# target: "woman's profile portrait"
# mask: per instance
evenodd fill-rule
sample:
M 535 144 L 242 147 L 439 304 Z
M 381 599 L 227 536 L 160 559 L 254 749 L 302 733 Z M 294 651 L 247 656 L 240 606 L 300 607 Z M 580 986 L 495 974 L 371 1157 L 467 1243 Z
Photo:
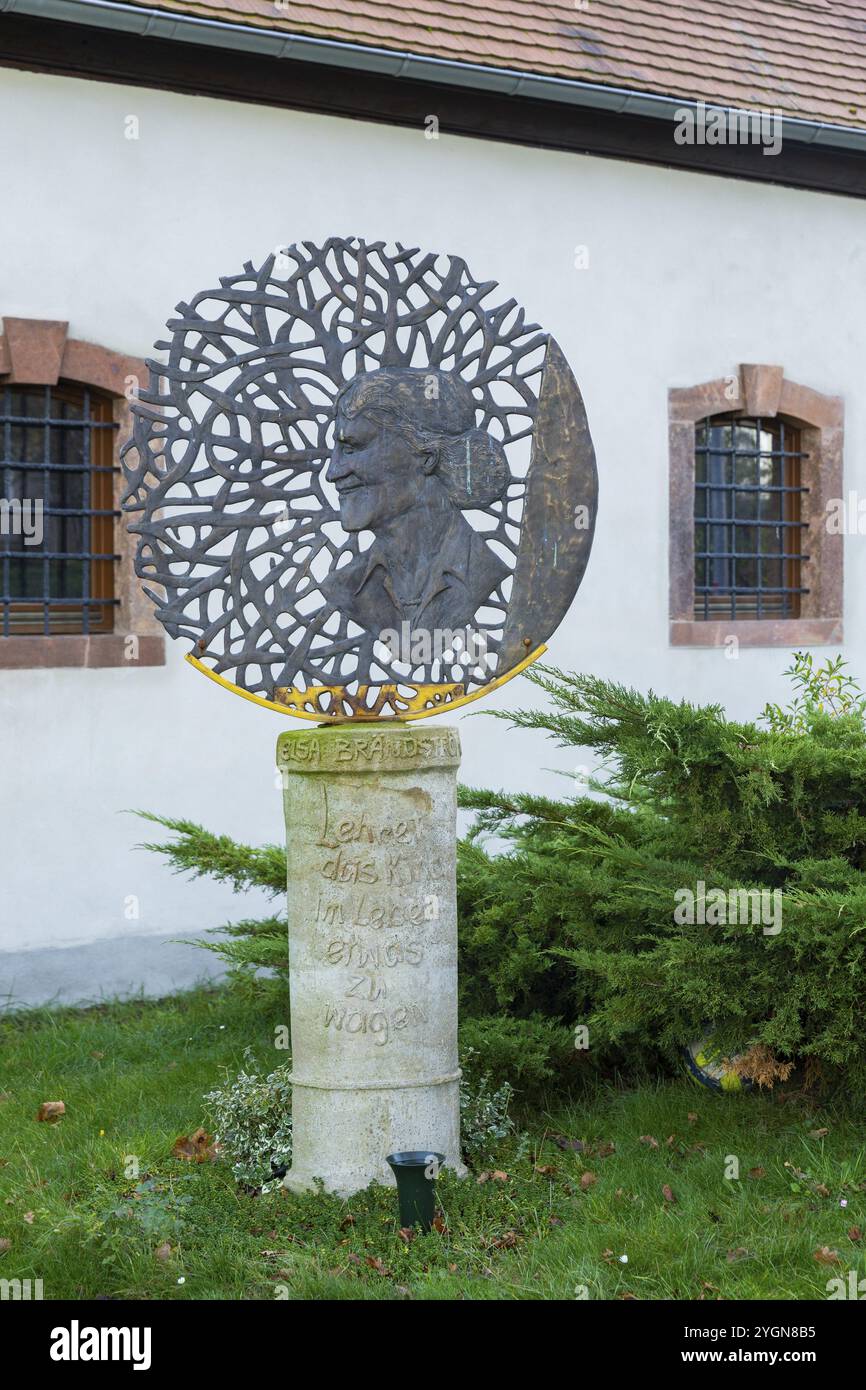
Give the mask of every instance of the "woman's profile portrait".
M 135 566 L 166 632 L 193 643 L 187 659 L 218 683 L 309 720 L 420 718 L 500 684 L 535 660 L 572 603 L 592 542 L 598 483 L 594 452 L 578 384 L 557 342 L 490 278 L 476 278 L 460 256 L 354 237 L 295 243 L 197 293 L 170 322 L 147 388 L 130 404 L 136 426 L 122 458 L 127 483 L 122 505 L 138 538 Z
M 432 368 L 384 368 L 357 376 L 343 388 L 336 401 L 334 446 L 326 477 L 338 494 L 341 524 L 347 532 L 372 531 L 375 541 L 365 553 L 328 575 L 320 587 L 327 601 L 367 631 L 398 628 L 407 621 L 412 631 L 467 627 L 509 573 L 509 568 L 462 515 L 463 510 L 487 505 L 504 494 L 512 478 L 502 445 L 486 431 L 475 427 L 476 404 L 469 386 L 455 373 Z

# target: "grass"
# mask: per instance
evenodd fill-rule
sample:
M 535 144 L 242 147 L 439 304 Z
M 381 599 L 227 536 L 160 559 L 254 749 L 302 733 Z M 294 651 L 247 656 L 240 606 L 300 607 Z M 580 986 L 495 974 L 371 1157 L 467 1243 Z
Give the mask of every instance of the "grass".
M 204 990 L 170 1000 L 109 1005 L 85 1011 L 35 1011 L 0 1023 L 0 1241 L 11 1242 L 0 1257 L 0 1278 L 42 1278 L 44 1298 L 241 1299 L 717 1299 L 824 1299 L 829 1277 L 866 1274 L 860 1230 L 866 1230 L 866 1161 L 862 1125 L 839 1110 L 825 1111 L 804 1097 L 714 1096 L 685 1079 L 632 1090 L 607 1086 L 570 1105 L 549 1098 L 547 1108 L 518 1117 L 529 1139 L 505 1142 L 489 1163 L 500 1176 L 458 1182 L 445 1174 L 438 1185 L 446 1229 L 405 1242 L 399 1235 L 394 1193 L 378 1186 L 347 1201 L 321 1194 L 259 1196 L 236 1187 L 227 1161 L 191 1165 L 171 1156 L 175 1138 L 209 1122 L 201 1095 L 240 1069 L 248 1045 L 265 1071 L 274 1067 L 274 1009 L 219 990 Z M 56 1124 L 36 1123 L 36 1110 L 44 1100 L 64 1100 L 67 1114 Z M 838 1253 L 838 1265 L 814 1259 L 822 1246 Z M 585 1151 L 560 1147 L 553 1136 L 585 1142 Z M 739 1162 L 739 1179 L 730 1178 L 733 1157 Z

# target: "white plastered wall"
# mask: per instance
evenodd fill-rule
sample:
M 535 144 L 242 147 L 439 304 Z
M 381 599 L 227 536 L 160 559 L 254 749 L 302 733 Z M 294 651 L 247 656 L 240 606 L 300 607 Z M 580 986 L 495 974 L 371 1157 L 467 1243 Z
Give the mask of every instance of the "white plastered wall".
M 549 651 L 552 662 L 695 700 L 721 702 L 734 715 L 750 715 L 785 693 L 786 650 L 675 650 L 668 646 L 667 389 L 731 374 L 741 362 L 782 363 L 789 378 L 846 398 L 846 487 L 866 492 L 863 371 L 866 354 L 866 211 L 857 200 L 447 135 L 447 110 L 440 111 L 441 138 L 380 125 L 5 69 L 0 74 L 0 123 L 15 134 L 0 150 L 0 315 L 67 319 L 71 336 L 146 357 L 177 302 L 290 241 L 353 234 L 464 255 L 474 275 L 493 278 L 560 342 L 580 381 L 597 450 L 601 492 L 596 541 L 583 587 Z M 87 947 L 95 987 L 111 987 L 127 940 L 164 942 L 256 909 L 215 885 L 189 884 L 132 847 L 148 832 L 123 809 L 141 807 L 191 818 L 249 841 L 279 840 L 283 827 L 272 753 L 282 720 L 222 691 L 184 663 L 180 646 L 169 643 L 166 667 L 146 670 L 0 671 L 0 951 Z M 466 782 L 564 791 L 551 769 L 573 771 L 570 757 L 532 733 L 506 734 L 502 723 L 478 717 L 460 720 Z M 846 539 L 845 655 L 866 679 L 866 537 Z M 486 709 L 507 708 L 539 698 L 520 680 L 488 699 Z M 46 993 L 63 984 L 63 956 L 47 953 Z M 185 984 L 191 970 L 167 954 L 163 984 Z M 138 140 L 127 139 L 130 115 L 138 119 Z

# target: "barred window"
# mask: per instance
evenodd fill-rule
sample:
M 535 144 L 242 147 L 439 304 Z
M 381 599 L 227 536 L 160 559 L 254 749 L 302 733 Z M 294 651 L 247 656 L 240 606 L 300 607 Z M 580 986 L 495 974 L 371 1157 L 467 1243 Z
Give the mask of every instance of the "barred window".
M 110 633 L 114 627 L 115 594 L 114 511 L 113 412 L 109 396 L 61 381 L 55 386 L 8 385 L 0 391 L 0 428 L 3 445 L 2 510 L 0 533 L 0 571 L 2 575 L 2 636 Z
M 802 451 L 800 429 L 778 416 L 768 420 L 730 413 L 699 420 L 695 427 L 694 553 L 695 573 L 694 616 L 696 620 L 799 618 L 802 598 L 810 591 L 803 583 L 803 564 L 811 557 L 804 553 L 803 535 L 807 525 L 800 502 L 809 489 L 802 484 L 801 462 L 810 456 Z

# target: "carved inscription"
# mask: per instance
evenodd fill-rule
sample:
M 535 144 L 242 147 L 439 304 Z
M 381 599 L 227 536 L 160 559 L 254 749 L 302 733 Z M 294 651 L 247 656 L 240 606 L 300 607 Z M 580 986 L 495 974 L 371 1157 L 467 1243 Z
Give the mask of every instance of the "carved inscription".
M 379 807 L 346 811 L 346 788 L 330 792 L 323 779 L 320 789 L 320 815 L 315 841 L 319 857 L 320 888 L 315 911 L 314 951 L 327 979 L 333 982 L 333 996 L 323 1004 L 322 1027 L 352 1037 L 371 1037 L 377 1047 L 385 1047 L 407 1029 L 418 1029 L 428 1022 L 424 999 L 424 964 L 438 928 L 440 894 L 430 888 L 444 889 L 454 868 L 447 855 L 431 854 L 427 843 L 432 805 L 430 794 L 418 787 L 388 789 Z M 383 741 L 375 736 L 367 739 L 342 740 L 350 747 Z M 394 738 L 388 740 L 390 754 Z
M 460 759 L 460 743 L 458 734 L 453 730 L 421 734 L 389 730 L 385 732 L 372 732 L 368 737 L 350 738 L 329 735 L 326 740 L 316 735 L 293 734 L 291 738 L 280 739 L 279 760 L 281 764 L 309 771 L 314 769 L 332 767 L 344 770 L 348 767 L 371 771 L 378 766 L 423 765 L 455 765 Z
M 315 921 L 325 923 L 332 927 L 348 927 L 382 929 L 388 927 L 394 930 L 407 926 L 419 927 L 423 922 L 436 921 L 439 916 L 439 897 L 435 894 L 425 894 L 421 897 L 407 898 L 400 896 L 386 904 L 369 900 L 366 893 L 341 899 L 332 900 L 319 895 Z
M 368 943 L 354 934 L 334 938 L 328 942 L 325 952 L 325 959 L 329 964 L 390 969 L 405 963 L 414 966 L 420 965 L 424 956 L 424 947 L 421 941 L 404 941 L 396 937 L 384 942 Z
M 342 847 L 335 855 L 327 859 L 322 868 L 322 877 L 338 884 L 363 885 L 379 884 L 407 887 L 422 885 L 430 880 L 443 880 L 450 871 L 450 866 L 446 856 L 417 853 L 413 855 L 389 851 L 377 860 L 371 857 L 344 852 Z
M 390 1041 L 393 1035 L 408 1027 L 422 1025 L 427 1022 L 427 1016 L 418 1004 L 410 1004 L 390 1010 L 369 1011 L 357 1008 L 326 1005 L 324 1013 L 324 1026 L 349 1035 L 372 1034 L 378 1046 L 384 1046 Z

